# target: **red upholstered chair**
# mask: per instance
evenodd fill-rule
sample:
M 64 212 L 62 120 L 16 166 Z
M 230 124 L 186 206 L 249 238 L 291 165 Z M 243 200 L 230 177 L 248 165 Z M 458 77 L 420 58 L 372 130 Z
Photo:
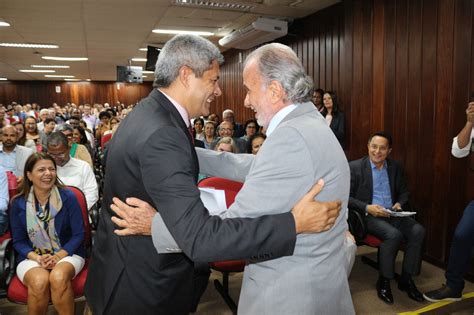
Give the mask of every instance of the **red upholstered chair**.
M 112 137 L 112 133 L 108 133 L 108 134 L 102 136 L 101 139 L 101 149 L 103 150 L 105 146 L 105 145 Z
M 234 314 L 237 312 L 237 305 L 229 294 L 228 283 L 229 274 L 233 272 L 243 272 L 246 262 L 243 260 L 231 260 L 229 261 L 224 261 L 209 263 L 211 268 L 222 273 L 222 283 L 217 280 L 214 281 L 215 288 L 220 294 Z M 233 203 L 236 196 L 243 184 L 242 183 L 216 177 L 204 178 L 199 184 L 199 187 L 213 188 L 225 191 L 226 200 L 227 208 Z
M 88 253 L 91 248 L 92 243 L 91 232 L 88 217 L 87 205 L 85 197 L 81 190 L 72 186 L 66 187 L 74 193 L 78 201 L 82 211 L 85 233 L 84 244 Z M 26 305 L 28 292 L 27 287 L 22 284 L 15 274 L 8 287 L 7 299 L 12 302 Z M 74 293 L 76 298 L 83 296 L 85 283 L 88 271 L 89 259 L 86 258 L 86 261 L 84 266 L 80 273 L 73 279 L 72 284 Z
M 362 262 L 378 270 L 379 268 L 379 264 L 380 246 L 383 241 L 373 235 L 368 233 L 364 218 L 359 212 L 353 209 L 349 209 L 349 214 L 348 223 L 350 232 L 354 235 L 357 245 L 366 245 L 377 249 L 377 262 L 367 256 L 361 256 Z M 399 274 L 395 273 L 395 279 L 399 279 Z

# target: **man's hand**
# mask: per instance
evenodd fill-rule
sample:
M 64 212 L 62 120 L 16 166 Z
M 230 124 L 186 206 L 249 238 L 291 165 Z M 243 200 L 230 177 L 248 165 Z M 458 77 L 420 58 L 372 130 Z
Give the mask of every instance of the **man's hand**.
M 474 102 L 470 102 L 466 110 L 467 120 L 467 122 L 471 122 L 469 123 L 474 124 Z
M 401 211 L 403 210 L 400 203 L 396 202 L 398 203 L 396 203 L 392 206 L 392 210 L 393 209 L 397 211 Z
M 324 185 L 324 181 L 320 179 L 305 196 L 303 196 L 293 208 L 292 213 L 295 220 L 296 234 L 307 233 L 317 233 L 329 230 L 334 224 L 338 216 L 341 209 L 341 201 L 321 202 L 314 200 L 315 196 L 320 193 Z
M 136 198 L 127 198 L 125 203 L 114 196 L 113 203 L 110 207 L 118 216 L 111 218 L 114 223 L 121 228 L 114 231 L 118 236 L 137 235 L 151 235 L 151 230 L 152 220 L 157 211 L 152 206 L 146 202 Z
M 373 204 L 367 206 L 367 212 L 371 215 L 375 217 L 390 217 L 390 214 L 383 210 L 385 208 L 379 205 Z

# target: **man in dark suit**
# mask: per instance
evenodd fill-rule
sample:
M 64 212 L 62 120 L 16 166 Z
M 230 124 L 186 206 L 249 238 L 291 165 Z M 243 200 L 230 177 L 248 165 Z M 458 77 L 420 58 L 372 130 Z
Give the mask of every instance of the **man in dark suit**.
M 379 298 L 391 305 L 393 301 L 389 280 L 394 278 L 394 263 L 399 247 L 403 241 L 406 245 L 401 277 L 398 284 L 399 289 L 406 292 L 411 299 L 421 302 L 423 298 L 412 280 L 412 276 L 420 273 L 422 245 L 425 233 L 424 228 L 411 217 L 392 217 L 383 209 L 401 210 L 408 205 L 409 197 L 409 192 L 405 181 L 403 169 L 397 161 L 387 158 L 391 151 L 392 143 L 391 136 L 383 132 L 377 132 L 369 138 L 368 147 L 368 156 L 358 160 L 350 162 L 351 178 L 351 184 L 349 202 L 349 207 L 361 213 L 365 217 L 368 233 L 372 234 L 381 239 L 379 263 L 379 278 L 376 285 Z
M 316 232 L 329 229 L 334 223 L 340 208 L 339 202 L 318 203 L 311 200 L 304 208 L 295 206 L 292 212 L 252 219 L 231 219 L 223 220 L 215 216 L 210 216 L 200 200 L 199 191 L 196 186 L 199 167 L 189 127 L 191 118 L 209 114 L 210 103 L 222 93 L 218 84 L 219 74 L 219 64 L 224 60 L 218 49 L 209 41 L 196 36 L 180 35 L 168 41 L 161 51 L 156 66 L 154 89 L 123 121 L 110 142 L 105 182 L 103 208 L 101 214 L 85 291 L 87 300 L 94 314 L 188 314 L 193 300 L 193 261 L 201 262 L 234 259 L 270 259 L 293 254 L 297 233 Z M 112 213 L 109 207 L 114 196 L 124 201 L 134 196 L 145 201 L 160 211 L 161 216 L 157 216 L 156 212 L 148 213 L 150 220 L 156 221 L 162 219 L 184 253 L 178 252 L 158 254 L 151 239 L 157 236 L 146 231 L 148 235 L 119 237 L 115 233 L 117 220 L 111 220 Z M 139 234 L 144 231 L 128 231 L 124 229 L 117 234 L 125 235 L 129 232 Z M 137 211 L 126 219 L 131 219 L 145 215 Z

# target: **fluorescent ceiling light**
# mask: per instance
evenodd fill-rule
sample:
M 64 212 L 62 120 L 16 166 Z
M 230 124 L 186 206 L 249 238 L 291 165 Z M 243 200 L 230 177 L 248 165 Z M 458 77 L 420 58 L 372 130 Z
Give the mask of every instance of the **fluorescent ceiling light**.
M 86 81 L 90 82 L 92 80 L 90 79 L 86 79 Z
M 31 65 L 32 68 L 70 68 L 70 66 L 64 65 Z
M 256 6 L 254 5 L 246 4 L 230 3 L 218 2 L 214 1 L 196 0 L 175 0 L 174 3 L 179 6 L 184 6 L 202 8 L 212 9 L 216 9 L 232 11 L 236 11 L 247 12 Z
M 48 44 L 43 44 L 25 43 L 0 43 L 0 47 L 4 47 L 23 48 L 59 48 L 59 46 L 58 45 Z
M 86 61 L 89 59 L 86 57 L 59 57 L 47 56 L 43 56 L 40 58 L 47 60 L 67 61 Z
M 6 81 L 9 79 L 1 77 L 0 76 L 0 81 Z
M 147 60 L 147 58 L 133 58 L 130 60 L 137 62 L 146 62 Z
M 211 32 L 201 31 L 195 31 L 181 30 L 177 30 L 159 29 L 155 29 L 151 32 L 161 34 L 173 34 L 171 35 L 184 34 L 194 35 L 205 36 L 212 36 L 215 34 Z
M 10 26 L 10 24 L 2 19 L 0 19 L 0 26 L 6 27 Z
M 145 48 L 139 48 L 139 51 L 146 51 L 149 49 Z
M 154 71 L 142 71 L 142 73 L 154 74 Z
M 147 78 L 147 76 L 143 75 L 142 74 L 142 78 Z
M 55 70 L 48 70 L 44 69 L 40 70 L 30 69 L 23 69 L 18 71 L 21 71 L 19 72 L 32 73 L 55 73 Z
M 45 77 L 54 78 L 75 78 L 75 76 L 73 75 L 45 75 Z
M 66 78 L 63 80 L 68 81 L 81 81 L 81 79 Z

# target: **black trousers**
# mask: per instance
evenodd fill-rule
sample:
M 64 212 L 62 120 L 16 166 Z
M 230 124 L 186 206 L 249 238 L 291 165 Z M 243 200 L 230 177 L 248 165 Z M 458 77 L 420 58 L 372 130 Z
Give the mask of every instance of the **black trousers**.
M 386 218 L 374 217 L 369 214 L 366 218 L 368 232 L 373 235 L 382 240 L 379 250 L 379 272 L 381 276 L 391 279 L 394 278 L 394 267 L 396 255 L 401 244 L 405 243 L 405 253 L 403 262 L 402 272 L 412 275 L 418 275 L 421 267 L 421 258 L 423 242 L 425 234 L 425 229 L 411 217 L 405 217 L 401 218 L 395 217 Z

